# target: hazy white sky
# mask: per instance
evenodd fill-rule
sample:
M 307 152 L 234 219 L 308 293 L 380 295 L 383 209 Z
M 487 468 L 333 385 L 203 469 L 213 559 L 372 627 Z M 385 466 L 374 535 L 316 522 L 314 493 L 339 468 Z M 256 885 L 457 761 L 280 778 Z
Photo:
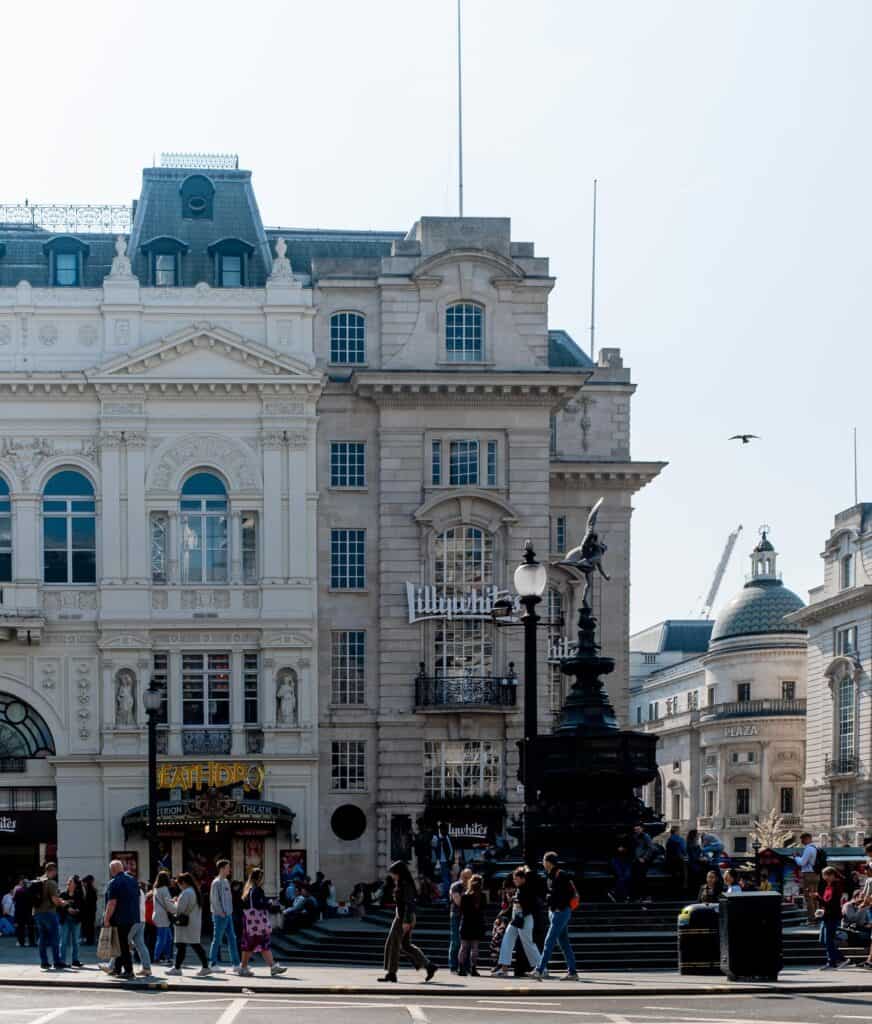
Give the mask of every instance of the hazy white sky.
M 600 178 L 599 343 L 621 348 L 639 389 L 634 402 L 633 455 L 671 462 L 661 478 L 638 495 L 633 526 L 633 628 L 691 612 L 707 588 L 726 536 L 740 521 L 747 528 L 722 590 L 723 600 L 741 584 L 757 525 L 770 522 L 787 584 L 804 596 L 821 578 L 820 551 L 835 512 L 853 503 L 850 428 L 859 427 L 861 496 L 872 499 L 869 329 L 872 48 L 872 5 L 866 0 L 732 0 L 728 3 L 642 0 L 464 0 L 466 213 L 512 216 L 514 238 L 534 241 L 558 277 L 550 321 L 585 342 L 588 321 L 591 179 Z M 261 213 L 268 225 L 406 229 L 420 215 L 456 212 L 454 0 L 323 0 L 304 2 L 53 2 L 9 4 L 4 12 L 4 123 L 0 184 L 1 200 L 126 202 L 138 193 L 140 168 L 163 150 L 234 151 L 253 172 Z M 745 448 L 725 439 L 738 429 L 763 438 Z

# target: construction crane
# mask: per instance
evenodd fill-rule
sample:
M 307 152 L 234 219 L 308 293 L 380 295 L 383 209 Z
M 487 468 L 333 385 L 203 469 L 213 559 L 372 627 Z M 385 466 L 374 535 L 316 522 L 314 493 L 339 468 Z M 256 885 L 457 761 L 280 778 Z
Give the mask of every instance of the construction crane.
M 743 527 L 740 523 L 736 530 L 730 533 L 715 571 L 714 577 L 700 612 L 700 617 L 706 619 L 710 616 L 732 554 Z

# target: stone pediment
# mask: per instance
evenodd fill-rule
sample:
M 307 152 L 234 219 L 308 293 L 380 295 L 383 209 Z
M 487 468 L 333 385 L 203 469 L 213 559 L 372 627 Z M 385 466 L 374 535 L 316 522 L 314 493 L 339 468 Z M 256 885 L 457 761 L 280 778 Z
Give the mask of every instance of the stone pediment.
M 248 380 L 261 381 L 280 379 L 320 386 L 320 376 L 300 361 L 275 352 L 226 328 L 206 322 L 196 322 L 165 337 L 113 358 L 88 373 L 89 377 L 107 383 L 131 380 L 182 381 Z

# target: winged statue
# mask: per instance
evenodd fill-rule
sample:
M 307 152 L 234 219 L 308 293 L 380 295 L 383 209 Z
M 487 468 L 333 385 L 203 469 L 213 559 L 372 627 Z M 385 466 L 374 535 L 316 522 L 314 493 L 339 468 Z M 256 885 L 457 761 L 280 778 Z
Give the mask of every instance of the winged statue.
M 611 577 L 606 573 L 602 564 L 602 559 L 608 546 L 600 540 L 596 530 L 598 512 L 604 501 L 604 497 L 600 497 L 591 510 L 588 517 L 584 536 L 580 545 L 569 550 L 558 564 L 583 575 L 586 580 L 581 603 L 590 609 L 589 598 L 591 591 L 593 573 L 598 572 L 607 582 Z

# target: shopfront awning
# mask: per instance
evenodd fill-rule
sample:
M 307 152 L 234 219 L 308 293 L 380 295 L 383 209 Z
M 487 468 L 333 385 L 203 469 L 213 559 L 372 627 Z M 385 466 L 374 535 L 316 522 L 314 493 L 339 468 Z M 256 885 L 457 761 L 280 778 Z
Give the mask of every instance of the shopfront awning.
M 217 800 L 198 799 L 173 802 L 162 801 L 158 803 L 158 829 L 228 825 L 265 827 L 290 826 L 296 815 L 286 806 L 275 802 L 223 798 Z M 123 817 L 122 824 L 125 831 L 144 830 L 148 823 L 148 805 L 141 805 L 130 809 Z

